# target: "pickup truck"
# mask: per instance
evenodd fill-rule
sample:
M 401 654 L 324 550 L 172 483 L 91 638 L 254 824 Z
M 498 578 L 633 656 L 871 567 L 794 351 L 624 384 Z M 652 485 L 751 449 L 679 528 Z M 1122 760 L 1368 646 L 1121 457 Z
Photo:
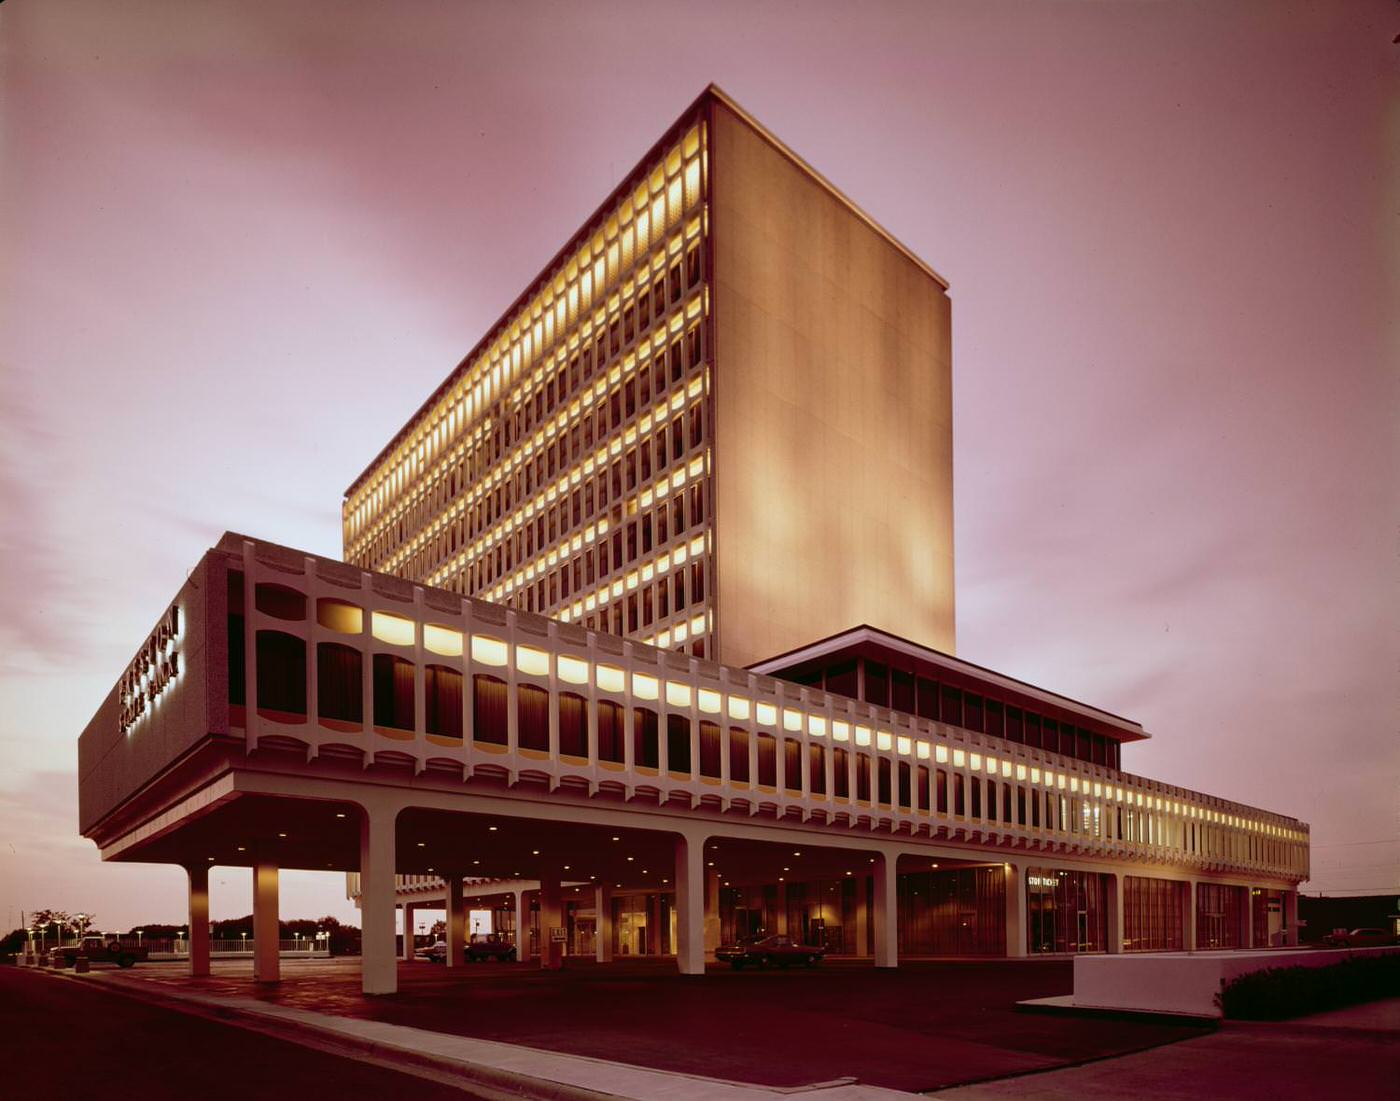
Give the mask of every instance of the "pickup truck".
M 63 960 L 64 966 L 72 967 L 79 956 L 85 956 L 90 962 L 106 962 L 113 963 L 122 968 L 128 968 L 148 958 L 148 950 L 142 946 L 124 944 L 114 935 L 91 935 L 84 937 L 77 945 L 67 945 L 52 951 L 51 956 L 56 954 Z

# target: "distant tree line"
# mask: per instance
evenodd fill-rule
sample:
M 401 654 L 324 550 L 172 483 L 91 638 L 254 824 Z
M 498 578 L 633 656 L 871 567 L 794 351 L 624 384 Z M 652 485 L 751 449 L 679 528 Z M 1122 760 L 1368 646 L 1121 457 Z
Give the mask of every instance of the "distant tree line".
M 23 950 L 31 932 L 39 939 L 56 942 L 61 934 L 65 940 L 79 939 L 95 926 L 93 914 L 73 914 L 52 910 L 37 910 L 30 916 L 28 926 L 15 929 L 0 939 L 0 954 L 18 953 Z M 331 915 L 316 919 L 279 920 L 279 939 L 300 938 L 314 940 L 318 932 L 329 932 L 329 948 L 332 955 L 357 954 L 360 947 L 360 928 L 340 922 Z M 211 922 L 212 939 L 238 940 L 245 936 L 252 939 L 253 921 L 251 914 L 242 917 Z M 147 939 L 176 939 L 188 929 L 185 924 L 150 923 L 131 927 L 123 936 L 135 937 L 138 931 Z

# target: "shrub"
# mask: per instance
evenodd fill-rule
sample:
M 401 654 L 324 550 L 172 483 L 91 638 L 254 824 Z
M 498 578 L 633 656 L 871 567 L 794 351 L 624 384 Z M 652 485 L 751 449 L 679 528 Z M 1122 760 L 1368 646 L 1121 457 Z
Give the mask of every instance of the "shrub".
M 1294 966 L 1262 970 L 1238 977 L 1224 986 L 1217 999 L 1225 1018 L 1251 1020 L 1278 1020 L 1383 998 L 1400 996 L 1400 952 L 1381 955 L 1352 957 L 1336 964 L 1319 967 Z

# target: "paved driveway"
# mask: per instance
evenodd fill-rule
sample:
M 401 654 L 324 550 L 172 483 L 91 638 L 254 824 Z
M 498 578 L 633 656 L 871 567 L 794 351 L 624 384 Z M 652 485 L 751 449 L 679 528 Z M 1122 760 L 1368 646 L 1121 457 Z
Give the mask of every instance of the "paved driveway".
M 717 966 L 704 977 L 678 975 L 670 962 L 633 960 L 604 965 L 578 959 L 556 974 L 527 965 L 479 964 L 452 971 L 422 962 L 400 965 L 400 994 L 387 998 L 366 998 L 359 993 L 358 960 L 284 964 L 284 981 L 276 988 L 254 988 L 246 964 L 217 964 L 215 976 L 196 984 L 202 990 L 255 997 L 317 1011 L 741 1081 L 788 1087 L 846 1077 L 898 1089 L 922 1091 L 1097 1058 L 1200 1035 L 1192 1026 L 1022 1014 L 1013 1007 L 1021 999 L 1069 992 L 1072 965 L 1065 961 L 909 961 L 893 972 L 839 960 L 812 970 L 738 972 Z M 190 984 L 173 969 L 154 966 L 136 968 L 122 979 Z

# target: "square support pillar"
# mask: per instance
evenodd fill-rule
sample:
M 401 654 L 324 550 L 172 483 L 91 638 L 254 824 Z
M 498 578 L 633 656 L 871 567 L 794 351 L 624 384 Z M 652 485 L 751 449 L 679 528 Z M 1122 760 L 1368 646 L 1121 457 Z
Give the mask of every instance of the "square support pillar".
M 1024 877 L 1018 864 L 1004 864 L 1005 890 L 1005 934 L 1006 954 L 1007 958 L 1024 958 L 1027 954 L 1026 907 L 1023 887 Z
M 395 932 L 395 817 L 391 811 L 366 808 L 362 815 L 360 864 L 362 927 L 362 990 L 367 995 L 391 994 L 397 991 L 397 965 L 394 940 Z
M 679 973 L 690 975 L 703 975 L 705 970 L 704 907 L 704 838 L 693 838 L 682 835 L 675 841 L 676 917 L 676 956 Z
M 873 910 L 875 967 L 894 968 L 898 966 L 897 856 L 882 851 L 877 854 L 873 865 L 874 903 Z
M 565 944 L 553 940 L 553 930 L 564 926 L 560 876 L 556 869 L 545 869 L 541 871 L 539 900 L 540 930 L 539 960 L 541 969 L 557 970 L 562 967 Z
M 861 958 L 869 958 L 870 918 L 869 895 L 869 880 L 863 876 L 855 878 L 855 943 L 852 947 L 854 956 Z
M 188 909 L 189 956 L 188 961 L 189 973 L 191 977 L 209 976 L 210 972 L 210 924 L 209 917 L 208 864 L 187 867 L 189 888 Z
M 465 961 L 465 948 L 467 920 L 463 876 L 454 872 L 446 876 L 446 937 L 447 947 L 446 966 L 451 967 L 460 967 Z
M 401 950 L 401 958 L 405 961 L 411 961 L 413 957 L 413 925 L 416 906 L 406 903 L 402 907 L 403 912 Z
M 704 946 L 707 958 L 712 957 L 715 950 L 720 946 L 721 934 L 720 907 L 719 903 L 720 881 L 718 873 L 706 867 L 705 888 Z
M 530 947 L 529 938 L 529 919 L 530 913 L 528 908 L 525 890 L 520 889 L 512 892 L 515 912 L 515 934 L 516 956 L 517 961 L 524 961 L 528 959 Z
M 1124 877 L 1121 872 L 1108 875 L 1106 927 L 1107 937 L 1106 951 L 1111 954 L 1122 954 L 1123 948 L 1125 918 L 1124 911 Z
M 268 983 L 280 981 L 280 944 L 278 907 L 279 871 L 277 864 L 259 861 L 253 866 L 253 932 L 254 944 L 253 973 L 255 982 Z
M 595 960 L 599 963 L 611 963 L 613 956 L 613 925 L 610 892 L 605 888 L 599 885 L 595 890 L 596 931 L 595 936 Z

